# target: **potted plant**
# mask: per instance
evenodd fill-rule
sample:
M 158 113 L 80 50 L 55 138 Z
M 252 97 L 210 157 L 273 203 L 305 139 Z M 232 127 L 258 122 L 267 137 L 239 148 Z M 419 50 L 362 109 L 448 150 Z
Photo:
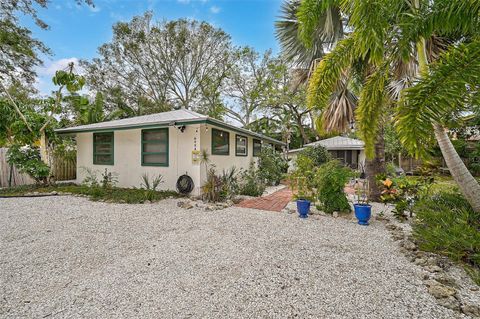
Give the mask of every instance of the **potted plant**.
M 358 224 L 363 225 L 369 225 L 369 220 L 371 216 L 371 206 L 368 201 L 369 193 L 369 189 L 368 180 L 361 180 L 363 181 L 356 180 L 354 189 L 355 187 L 356 200 L 354 203 L 354 208 L 355 216 L 358 220 Z
M 297 185 L 297 194 L 295 195 L 297 207 L 297 212 L 299 213 L 299 217 L 302 218 L 307 218 L 310 211 L 310 208 L 313 197 L 307 185 L 305 178 L 298 178 Z

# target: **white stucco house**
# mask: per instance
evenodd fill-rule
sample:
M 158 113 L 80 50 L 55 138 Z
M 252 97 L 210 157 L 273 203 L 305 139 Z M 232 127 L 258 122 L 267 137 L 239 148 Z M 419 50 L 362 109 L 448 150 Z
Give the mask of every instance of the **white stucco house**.
M 359 169 L 365 166 L 365 145 L 363 141 L 356 139 L 340 136 L 339 136 L 317 141 L 307 144 L 302 148 L 290 150 L 288 154 L 289 159 L 295 159 L 298 153 L 305 148 L 320 145 L 326 148 L 332 156 L 334 158 L 339 160 L 354 169 Z M 290 163 L 294 163 L 294 161 L 290 161 Z
M 217 172 L 233 167 L 246 169 L 259 153 L 262 146 L 268 143 L 280 149 L 286 145 L 282 142 L 242 128 L 237 127 L 186 109 L 172 111 L 93 124 L 59 129 L 56 133 L 74 135 L 77 143 L 77 183 L 82 182 L 86 174 L 84 167 L 102 173 L 105 169 L 118 175 L 118 187 L 140 187 L 141 177 L 145 172 L 151 177 L 161 174 L 165 182 L 159 188 L 175 190 L 178 178 L 185 174 L 191 177 L 194 183 L 193 195 L 199 195 L 206 176 L 206 168 L 200 161 L 200 152 L 205 149 L 209 155 L 210 163 L 215 165 Z

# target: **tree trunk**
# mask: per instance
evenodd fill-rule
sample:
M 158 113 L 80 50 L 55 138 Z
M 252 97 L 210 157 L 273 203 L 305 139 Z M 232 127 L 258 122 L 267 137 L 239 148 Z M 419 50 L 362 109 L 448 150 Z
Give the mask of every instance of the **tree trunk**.
M 366 160 L 365 169 L 369 185 L 370 191 L 370 200 L 375 201 L 380 201 L 381 190 L 382 191 L 377 183 L 376 176 L 377 175 L 385 172 L 385 155 L 384 144 L 383 127 L 379 132 L 377 139 L 375 143 L 375 154 L 374 158 L 370 160 L 368 159 Z
M 301 122 L 302 121 L 297 119 L 297 125 L 298 125 L 301 136 L 302 136 L 303 144 L 308 144 L 309 142 L 309 140 L 306 134 L 305 129 L 302 124 Z
M 41 160 L 45 163 L 50 166 L 48 152 L 47 146 L 48 147 L 47 137 L 45 131 L 46 130 L 41 130 L 40 135 L 40 152 Z
M 468 170 L 464 163 L 456 151 L 445 130 L 440 124 L 434 124 L 434 130 L 436 138 L 449 171 L 462 193 L 475 211 L 480 213 L 480 185 Z

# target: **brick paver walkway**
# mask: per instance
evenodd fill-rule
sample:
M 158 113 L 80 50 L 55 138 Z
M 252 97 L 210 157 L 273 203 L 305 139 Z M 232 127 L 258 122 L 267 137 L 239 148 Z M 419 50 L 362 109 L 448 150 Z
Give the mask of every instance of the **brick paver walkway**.
M 272 211 L 280 212 L 292 199 L 293 194 L 291 190 L 287 187 L 284 188 L 266 196 L 250 199 L 245 200 L 236 205 L 236 206 L 240 207 L 257 209 L 261 210 Z

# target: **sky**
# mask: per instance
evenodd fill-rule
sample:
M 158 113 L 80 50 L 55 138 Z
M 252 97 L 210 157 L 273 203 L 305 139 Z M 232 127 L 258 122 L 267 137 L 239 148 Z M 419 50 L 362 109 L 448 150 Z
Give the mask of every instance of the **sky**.
M 279 14 L 281 0 L 144 0 L 94 0 L 95 7 L 90 7 L 86 5 L 77 5 L 75 0 L 51 0 L 47 9 L 39 9 L 39 16 L 50 26 L 50 30 L 40 30 L 28 16 L 21 19 L 21 23 L 32 30 L 34 37 L 44 42 L 51 50 L 54 55 L 43 57 L 44 65 L 38 68 L 37 72 L 39 77 L 36 86 L 42 95 L 49 94 L 54 88 L 51 79 L 56 70 L 65 68 L 70 61 L 76 62 L 80 59 L 90 59 L 97 56 L 97 47 L 111 40 L 112 34 L 112 25 L 120 21 L 129 21 L 133 16 L 142 14 L 148 10 L 153 11 L 155 20 L 172 20 L 180 18 L 188 18 L 206 21 L 230 34 L 234 45 L 248 45 L 261 52 L 271 48 L 275 54 L 279 49 L 274 33 L 274 22 Z

